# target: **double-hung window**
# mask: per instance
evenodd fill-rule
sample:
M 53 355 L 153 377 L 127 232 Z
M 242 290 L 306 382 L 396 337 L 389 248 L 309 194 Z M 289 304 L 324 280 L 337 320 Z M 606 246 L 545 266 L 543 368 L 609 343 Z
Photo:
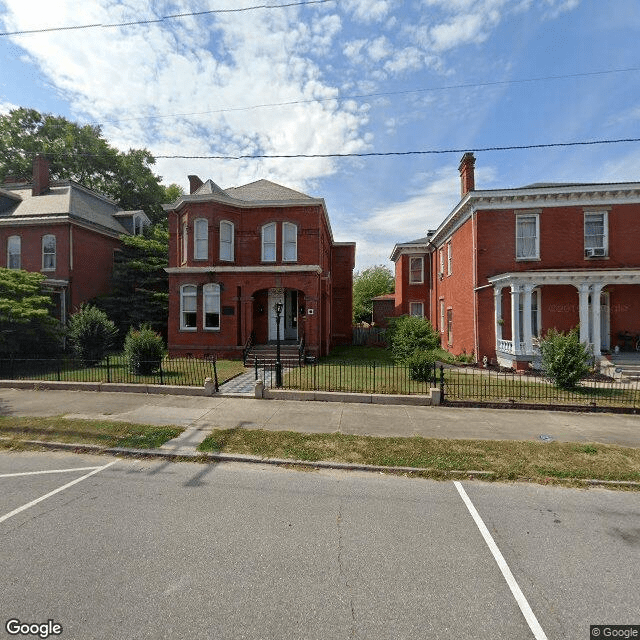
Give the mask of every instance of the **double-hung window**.
M 220 246 L 219 248 L 221 261 L 234 261 L 234 224 L 228 221 L 220 221 Z
M 516 259 L 520 260 L 539 259 L 539 214 L 525 214 L 516 216 Z
M 424 317 L 424 303 L 420 302 L 410 302 L 410 315 L 416 317 L 420 317 L 420 318 Z
M 263 262 L 276 262 L 276 222 L 262 226 L 262 253 L 261 258 Z
M 452 275 L 452 245 L 450 240 L 447 244 L 447 274 L 448 276 Z
M 196 285 L 182 285 L 180 292 L 180 326 L 181 330 L 190 330 L 192 331 L 197 329 L 197 289 Z
M 453 312 L 450 307 L 447 311 L 447 333 L 448 345 L 453 345 Z
M 220 330 L 220 286 L 217 284 L 208 284 L 203 286 L 203 314 L 204 330 Z
M 282 227 L 283 239 L 283 261 L 292 262 L 297 261 L 297 225 L 288 222 L 284 222 Z
M 608 228 L 607 211 L 599 211 L 597 212 L 585 212 L 584 217 L 584 241 L 585 257 L 603 257 L 608 255 Z
M 186 221 L 182 225 L 182 234 L 181 257 L 181 263 L 183 264 L 187 262 L 188 252 L 188 225 Z
M 43 235 L 42 242 L 42 271 L 54 271 L 56 268 L 56 236 L 51 234 Z
M 424 280 L 423 267 L 423 257 L 410 257 L 409 282 L 411 284 L 422 284 Z
M 440 321 L 439 326 L 441 334 L 442 333 L 444 333 L 445 329 L 445 301 L 441 299 L 440 302 Z
M 194 259 L 201 260 L 206 260 L 208 257 L 208 223 L 206 219 L 196 219 L 194 222 Z
M 21 236 L 9 236 L 7 244 L 7 268 L 12 269 L 21 269 Z
M 444 275 L 444 250 L 441 248 L 439 251 L 439 273 L 441 277 Z

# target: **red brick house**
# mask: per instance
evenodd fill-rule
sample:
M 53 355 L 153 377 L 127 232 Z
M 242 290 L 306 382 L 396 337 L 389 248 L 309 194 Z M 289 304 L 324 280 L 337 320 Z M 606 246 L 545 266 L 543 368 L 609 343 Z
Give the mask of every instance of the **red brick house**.
M 43 273 L 47 277 L 43 284 L 46 290 L 50 291 L 56 304 L 56 315 L 64 324 L 68 315 L 88 300 L 110 291 L 114 254 L 121 246 L 120 235 L 140 233 L 150 221 L 143 211 L 124 211 L 113 201 L 70 180 L 51 182 L 47 160 L 39 156 L 34 159 L 33 183 L 14 181 L 0 185 L 0 250 L 0 267 Z
M 334 345 L 351 343 L 352 279 L 356 244 L 334 242 L 325 202 L 266 180 L 224 190 L 209 179 L 204 183 L 196 176 L 190 176 L 191 193 L 164 207 L 169 220 L 169 305 L 168 346 L 170 354 L 199 356 L 214 352 L 225 357 L 240 358 L 247 343 L 264 344 L 276 340 L 275 302 L 284 304 L 280 328 L 281 339 L 294 343 L 303 340 L 308 354 L 325 355 Z
M 596 357 L 617 345 L 627 349 L 631 338 L 640 332 L 640 182 L 596 184 L 535 184 L 516 189 L 476 190 L 474 182 L 475 157 L 467 152 L 460 163 L 461 199 L 434 233 L 415 241 L 396 245 L 390 258 L 396 263 L 396 314 L 422 312 L 441 333 L 443 347 L 456 354 L 467 353 L 521 370 L 539 357 L 539 340 L 549 328 L 568 330 L 579 324 L 581 341 L 590 345 Z M 420 281 L 420 263 L 425 277 Z

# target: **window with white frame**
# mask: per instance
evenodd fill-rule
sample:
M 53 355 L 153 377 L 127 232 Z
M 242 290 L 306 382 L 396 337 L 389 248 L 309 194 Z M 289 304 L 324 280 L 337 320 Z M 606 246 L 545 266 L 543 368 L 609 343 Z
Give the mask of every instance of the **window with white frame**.
M 180 326 L 181 330 L 191 330 L 195 331 L 197 328 L 197 289 L 196 285 L 188 285 L 182 285 L 180 292 Z
M 205 330 L 220 330 L 220 285 L 216 284 L 208 284 L 203 286 L 203 326 Z
M 423 257 L 410 257 L 409 274 L 409 284 L 422 284 L 424 280 L 424 272 Z
M 447 275 L 452 275 L 452 245 L 450 240 L 447 244 Z
M 424 317 L 424 304 L 421 302 L 410 302 L 410 315 L 417 317 Z
M 608 220 L 607 211 L 601 211 L 597 212 L 584 212 L 584 241 L 585 257 L 602 257 L 608 255 Z
M 283 261 L 292 262 L 297 261 L 297 225 L 285 221 L 282 228 L 283 234 Z
M 221 261 L 234 261 L 234 226 L 232 222 L 226 221 L 220 221 L 220 246 L 219 248 Z
M 262 226 L 262 261 L 267 262 L 276 262 L 276 222 Z
M 7 243 L 7 268 L 12 269 L 21 269 L 21 236 L 9 236 Z
M 43 235 L 42 242 L 42 271 L 54 271 L 56 268 L 56 236 L 51 234 Z
M 453 345 L 453 312 L 450 307 L 447 311 L 447 335 L 448 345 Z
M 439 326 L 441 334 L 442 333 L 444 333 L 445 329 L 445 304 L 444 300 L 440 300 L 440 321 Z
M 143 216 L 136 214 L 133 218 L 133 235 L 142 235 L 144 227 Z
M 182 245 L 181 263 L 186 263 L 188 255 L 188 225 L 186 220 L 182 226 Z
M 205 219 L 196 219 L 194 222 L 194 259 L 201 260 L 206 260 L 208 257 L 208 221 Z
M 444 250 L 440 248 L 439 253 L 439 263 L 440 265 L 439 272 L 442 276 L 444 273 Z
M 520 260 L 535 259 L 539 258 L 539 214 L 516 215 L 516 259 Z

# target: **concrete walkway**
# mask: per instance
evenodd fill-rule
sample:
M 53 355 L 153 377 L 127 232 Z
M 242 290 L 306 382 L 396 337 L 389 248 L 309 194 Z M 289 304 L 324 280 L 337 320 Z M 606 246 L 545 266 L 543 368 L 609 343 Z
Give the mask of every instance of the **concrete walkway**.
M 333 432 L 361 435 L 410 437 L 415 435 L 438 438 L 466 438 L 540 441 L 540 435 L 548 435 L 555 440 L 569 442 L 596 442 L 640 447 L 640 416 L 625 414 L 585 413 L 555 411 L 361 404 L 333 402 L 266 400 L 242 397 L 177 396 L 154 394 L 48 390 L 44 391 L 9 389 L 0 389 L 0 416 L 59 416 L 185 427 L 186 431 L 178 438 L 164 446 L 191 452 L 215 428 L 239 428 L 295 431 L 312 433 Z

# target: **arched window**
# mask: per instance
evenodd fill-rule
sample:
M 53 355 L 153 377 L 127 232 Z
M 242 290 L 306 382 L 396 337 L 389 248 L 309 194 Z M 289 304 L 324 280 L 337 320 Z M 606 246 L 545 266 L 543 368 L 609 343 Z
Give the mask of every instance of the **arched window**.
M 220 286 L 217 284 L 208 284 L 203 286 L 203 328 L 206 330 L 220 330 Z
M 181 330 L 197 330 L 197 289 L 196 285 L 188 285 L 182 285 L 180 292 L 180 326 Z
M 205 260 L 208 258 L 208 223 L 206 219 L 196 219 L 194 223 L 194 259 Z
M 293 262 L 297 261 L 297 225 L 287 222 L 283 222 L 283 261 Z
M 276 262 L 276 222 L 262 226 L 262 261 L 267 262 Z
M 7 243 L 7 268 L 12 269 L 21 269 L 21 236 L 9 236 Z
M 56 269 L 56 235 L 49 234 L 42 237 L 42 271 L 52 271 Z
M 234 261 L 234 226 L 232 222 L 226 221 L 220 221 L 220 242 L 219 253 L 221 261 Z

